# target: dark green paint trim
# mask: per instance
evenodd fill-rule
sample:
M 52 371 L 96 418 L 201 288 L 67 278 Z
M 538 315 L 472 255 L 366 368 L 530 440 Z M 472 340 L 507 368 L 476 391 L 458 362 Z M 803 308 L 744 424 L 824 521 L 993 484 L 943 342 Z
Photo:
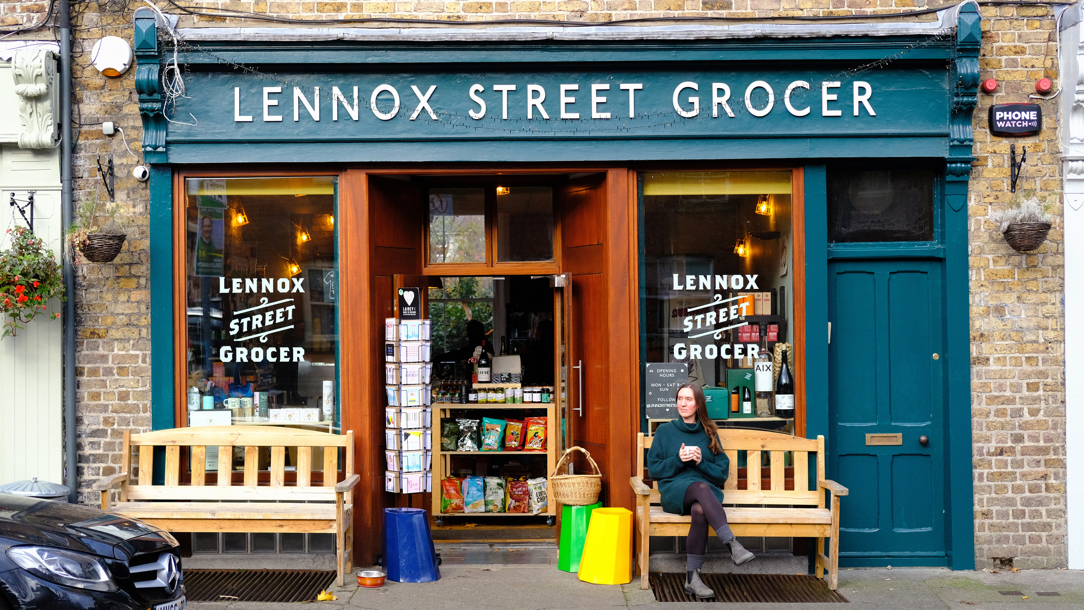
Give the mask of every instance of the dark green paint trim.
M 897 258 L 944 258 L 945 250 L 943 246 L 926 243 L 903 242 L 896 244 L 880 244 L 875 248 L 871 248 L 869 244 L 836 244 L 828 246 L 828 258 L 833 259 L 869 258 L 874 257 Z
M 170 166 L 151 166 L 149 179 L 150 201 L 149 250 L 150 260 L 151 362 L 152 384 L 151 393 L 152 407 L 152 430 L 174 428 L 174 376 L 173 276 L 172 172 Z
M 834 441 L 829 437 L 828 378 L 828 296 L 827 191 L 826 168 L 823 164 L 804 167 L 805 225 L 805 289 L 806 293 L 805 314 L 806 318 L 805 361 L 806 438 L 815 438 L 819 435 L 825 435 L 827 445 Z
M 881 567 L 888 565 L 896 567 L 949 567 L 949 559 L 944 556 L 937 557 L 933 556 L 916 556 L 912 557 L 904 556 L 860 557 L 845 557 L 841 554 L 838 565 L 842 568 Z

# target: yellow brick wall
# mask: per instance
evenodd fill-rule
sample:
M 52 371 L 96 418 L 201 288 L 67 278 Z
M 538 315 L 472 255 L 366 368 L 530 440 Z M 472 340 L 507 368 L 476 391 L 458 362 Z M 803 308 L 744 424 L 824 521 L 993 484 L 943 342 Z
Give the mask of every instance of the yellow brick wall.
M 970 183 L 971 336 L 976 558 L 978 568 L 992 566 L 996 558 L 1012 558 L 1016 567 L 1063 567 L 1066 560 L 1065 525 L 1063 282 L 1060 157 L 1056 129 L 1057 103 L 1041 101 L 1046 127 L 1039 136 L 1011 140 L 1029 154 L 1018 188 L 1048 195 L 1055 222 L 1048 241 L 1036 252 L 1021 256 L 1006 245 L 990 217 L 1011 203 L 1007 154 L 1010 141 L 988 136 L 986 116 L 989 104 L 1027 101 L 1037 79 L 1047 75 L 1059 86 L 1056 58 L 1055 20 L 1050 6 L 983 6 L 982 78 L 996 77 L 1001 85 L 994 95 L 980 94 L 974 120 L 976 160 Z M 128 243 L 115 264 L 80 266 L 77 297 L 78 325 L 80 472 L 84 500 L 93 499 L 85 491 L 97 478 L 112 473 L 120 457 L 115 453 L 120 429 L 150 427 L 147 188 L 129 177 L 133 162 L 117 138 L 105 138 L 97 126 L 106 119 L 123 126 L 130 144 L 140 141 L 140 126 L 131 72 L 119 79 L 105 79 L 88 66 L 87 50 L 101 35 L 114 34 L 131 40 L 131 12 L 143 2 L 116 0 L 77 5 L 76 121 L 80 123 L 75 168 L 77 199 L 100 187 L 94 156 L 111 151 L 118 164 L 117 196 L 131 225 Z M 367 17 L 475 21 L 515 18 L 596 22 L 651 17 L 759 17 L 869 14 L 924 9 L 928 3 L 923 0 L 527 0 L 498 1 L 378 0 L 331 2 L 291 1 L 182 2 L 196 9 L 244 11 L 309 20 Z M 269 27 L 267 22 L 233 16 L 183 16 L 181 26 L 218 25 Z M 0 27 L 25 21 L 34 2 L 0 2 Z M 165 2 L 158 2 L 163 11 L 178 13 Z

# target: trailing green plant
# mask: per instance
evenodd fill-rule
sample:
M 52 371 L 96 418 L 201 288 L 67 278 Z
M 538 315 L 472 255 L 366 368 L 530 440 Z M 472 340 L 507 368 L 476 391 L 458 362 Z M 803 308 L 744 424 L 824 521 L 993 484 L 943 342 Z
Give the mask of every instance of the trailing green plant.
M 1046 211 L 1047 206 L 1040 201 L 1032 190 L 1022 194 L 1015 206 L 992 216 L 992 220 L 997 223 L 1002 234 L 1012 225 L 1024 223 L 1044 223 L 1051 224 L 1053 219 Z
M 0 310 L 3 314 L 3 337 L 13 336 L 28 323 L 40 315 L 45 315 L 52 319 L 60 318 L 60 312 L 48 312 L 48 302 L 53 299 L 65 300 L 61 267 L 51 250 L 27 228 L 19 226 L 6 232 L 11 235 L 11 245 L 6 250 L 0 251 Z

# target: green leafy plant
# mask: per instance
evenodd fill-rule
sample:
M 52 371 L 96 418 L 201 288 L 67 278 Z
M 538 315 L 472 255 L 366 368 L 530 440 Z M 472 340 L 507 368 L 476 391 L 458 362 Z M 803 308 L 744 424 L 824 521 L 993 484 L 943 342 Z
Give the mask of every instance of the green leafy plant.
M 9 248 L 0 252 L 0 309 L 3 313 L 3 337 L 13 336 L 28 323 L 40 315 L 45 315 L 52 319 L 60 318 L 60 312 L 48 312 L 48 301 L 57 298 L 65 300 L 61 267 L 51 250 L 46 247 L 41 238 L 37 237 L 25 227 L 17 227 L 6 232 L 11 235 L 11 244 Z
M 97 192 L 94 192 L 88 200 L 76 206 L 71 224 L 66 233 L 67 240 L 74 247 L 70 249 L 75 262 L 75 251 L 81 251 L 87 245 L 89 236 L 95 234 L 104 234 L 115 235 L 124 233 L 125 223 L 118 218 L 120 208 L 119 204 L 108 205 L 100 208 Z

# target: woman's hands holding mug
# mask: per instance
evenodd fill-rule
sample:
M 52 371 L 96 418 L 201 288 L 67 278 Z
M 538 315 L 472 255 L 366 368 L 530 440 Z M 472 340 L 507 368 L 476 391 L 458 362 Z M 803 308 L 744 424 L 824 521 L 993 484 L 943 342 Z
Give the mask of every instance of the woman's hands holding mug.
M 692 461 L 696 464 L 700 463 L 702 459 L 701 449 L 697 446 L 687 447 L 683 443 L 679 451 L 679 458 L 685 462 Z

